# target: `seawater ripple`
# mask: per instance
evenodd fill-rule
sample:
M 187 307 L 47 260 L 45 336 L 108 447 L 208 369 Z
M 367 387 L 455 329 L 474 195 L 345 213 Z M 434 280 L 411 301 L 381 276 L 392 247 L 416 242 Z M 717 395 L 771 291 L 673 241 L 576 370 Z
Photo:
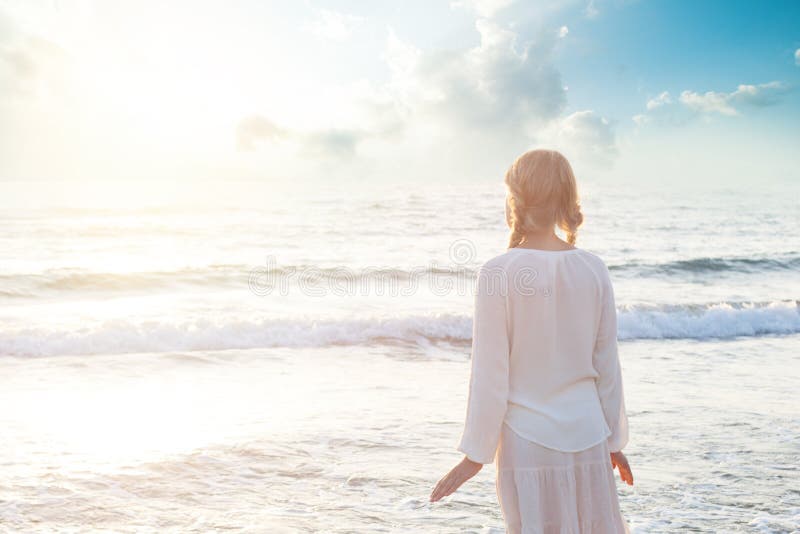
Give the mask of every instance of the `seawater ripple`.
M 791 270 L 800 268 L 800 255 L 792 254 L 783 254 L 771 257 L 702 257 L 655 263 L 632 261 L 626 263 L 608 266 L 610 271 L 629 272 L 640 274 L 666 274 L 678 275 L 690 273 L 707 274 L 716 274 L 728 272 L 749 273 L 760 273 Z
M 469 315 L 450 313 L 425 315 L 372 316 L 340 318 L 286 317 L 243 320 L 239 318 L 213 318 L 176 321 L 154 321 L 112 320 L 73 330 L 41 327 L 0 330 L 0 356 L 40 356 L 243 349 L 281 347 L 298 348 L 331 346 L 382 345 L 400 344 L 425 346 L 434 343 L 468 344 L 471 340 L 472 319 Z M 697 305 L 639 306 L 621 306 L 618 311 L 618 336 L 620 340 L 651 339 L 719 339 L 800 333 L 800 304 L 796 301 L 770 302 L 727 302 Z
M 147 271 L 113 272 L 96 271 L 75 267 L 63 267 L 34 272 L 0 273 L 0 298 L 33 298 L 48 294 L 61 294 L 95 292 L 126 292 L 173 288 L 180 286 L 208 288 L 242 287 L 247 285 L 249 275 L 255 270 L 264 270 L 265 266 L 235 263 L 186 266 Z M 478 264 L 453 266 L 429 264 L 413 268 L 382 266 L 366 266 L 289 264 L 268 267 L 275 280 L 290 279 L 313 285 L 350 281 L 385 283 L 405 282 L 417 277 L 444 277 L 473 278 L 477 275 Z M 800 254 L 783 254 L 772 257 L 701 257 L 654 263 L 635 261 L 609 265 L 609 271 L 623 276 L 668 277 L 680 278 L 687 275 L 718 276 L 727 273 L 756 274 L 800 270 Z

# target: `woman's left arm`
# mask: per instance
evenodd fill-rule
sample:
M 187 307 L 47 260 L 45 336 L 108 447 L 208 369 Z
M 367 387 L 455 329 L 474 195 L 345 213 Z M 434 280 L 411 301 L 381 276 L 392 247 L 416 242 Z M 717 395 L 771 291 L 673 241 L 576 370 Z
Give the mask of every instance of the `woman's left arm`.
M 508 337 L 507 304 L 508 284 L 504 270 L 482 267 L 478 275 L 473 322 L 471 373 L 466 418 L 463 434 L 457 449 L 465 454 L 465 458 L 438 483 L 431 496 L 431 501 L 435 501 L 455 491 L 462 484 L 477 473 L 484 464 L 493 463 L 507 407 L 509 384 L 509 355 L 510 345 Z

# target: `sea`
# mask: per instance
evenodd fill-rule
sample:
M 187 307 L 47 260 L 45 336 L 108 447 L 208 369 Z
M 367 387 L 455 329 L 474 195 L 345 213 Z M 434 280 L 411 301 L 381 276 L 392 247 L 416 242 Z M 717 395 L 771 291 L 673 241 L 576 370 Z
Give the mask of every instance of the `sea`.
M 494 486 L 495 466 L 490 464 L 452 496 L 433 504 L 427 500 L 434 485 L 462 456 L 455 450 L 464 420 L 468 387 L 474 279 L 480 264 L 505 251 L 508 237 L 501 180 L 465 183 L 393 182 L 311 183 L 265 179 L 257 182 L 0 182 L 0 532 L 504 532 Z M 800 532 L 800 183 L 710 185 L 679 183 L 608 183 L 588 178 L 580 186 L 585 221 L 576 245 L 599 255 L 609 267 L 616 294 L 620 350 L 631 436 L 626 452 L 634 474 L 634 487 L 617 482 L 621 508 L 633 532 Z

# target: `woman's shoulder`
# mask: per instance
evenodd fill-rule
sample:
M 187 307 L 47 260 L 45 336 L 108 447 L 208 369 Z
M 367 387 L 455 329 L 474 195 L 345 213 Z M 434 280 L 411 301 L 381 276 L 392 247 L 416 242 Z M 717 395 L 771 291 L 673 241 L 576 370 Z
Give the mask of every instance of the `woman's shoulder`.
M 480 269 L 496 267 L 502 266 L 507 264 L 510 258 L 509 251 L 505 251 L 490 258 L 480 265 Z
M 607 264 L 600 255 L 594 252 L 584 249 L 580 249 L 582 253 L 583 258 L 590 262 L 595 266 L 603 270 L 608 270 Z
M 490 258 L 480 265 L 478 271 L 479 273 L 508 270 L 518 257 L 514 253 L 515 249 L 507 249 L 507 250 Z
M 608 268 L 606 263 L 599 254 L 586 249 L 577 248 L 554 251 L 520 248 L 511 248 L 485 261 L 479 268 L 479 272 L 485 271 L 509 269 L 548 258 L 561 258 L 567 260 L 576 260 L 587 264 L 595 270 L 608 272 Z

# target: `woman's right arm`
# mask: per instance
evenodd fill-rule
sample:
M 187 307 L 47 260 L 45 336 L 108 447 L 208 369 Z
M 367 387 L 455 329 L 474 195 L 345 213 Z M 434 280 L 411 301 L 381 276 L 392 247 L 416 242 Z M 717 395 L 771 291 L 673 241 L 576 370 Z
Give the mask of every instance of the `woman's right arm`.
M 623 450 L 628 441 L 628 423 L 625 406 L 621 369 L 618 353 L 617 342 L 617 318 L 613 288 L 607 267 L 603 266 L 603 284 L 601 314 L 598 331 L 593 354 L 593 365 L 598 374 L 596 381 L 599 396 L 606 421 L 611 431 L 608 441 L 609 450 L 613 453 Z
M 509 358 L 510 342 L 508 336 L 507 305 L 508 282 L 504 270 L 483 266 L 478 273 L 473 321 L 473 331 L 470 381 L 465 424 L 458 450 L 462 452 L 472 461 L 483 464 L 493 462 L 498 444 L 506 411 L 509 388 Z

